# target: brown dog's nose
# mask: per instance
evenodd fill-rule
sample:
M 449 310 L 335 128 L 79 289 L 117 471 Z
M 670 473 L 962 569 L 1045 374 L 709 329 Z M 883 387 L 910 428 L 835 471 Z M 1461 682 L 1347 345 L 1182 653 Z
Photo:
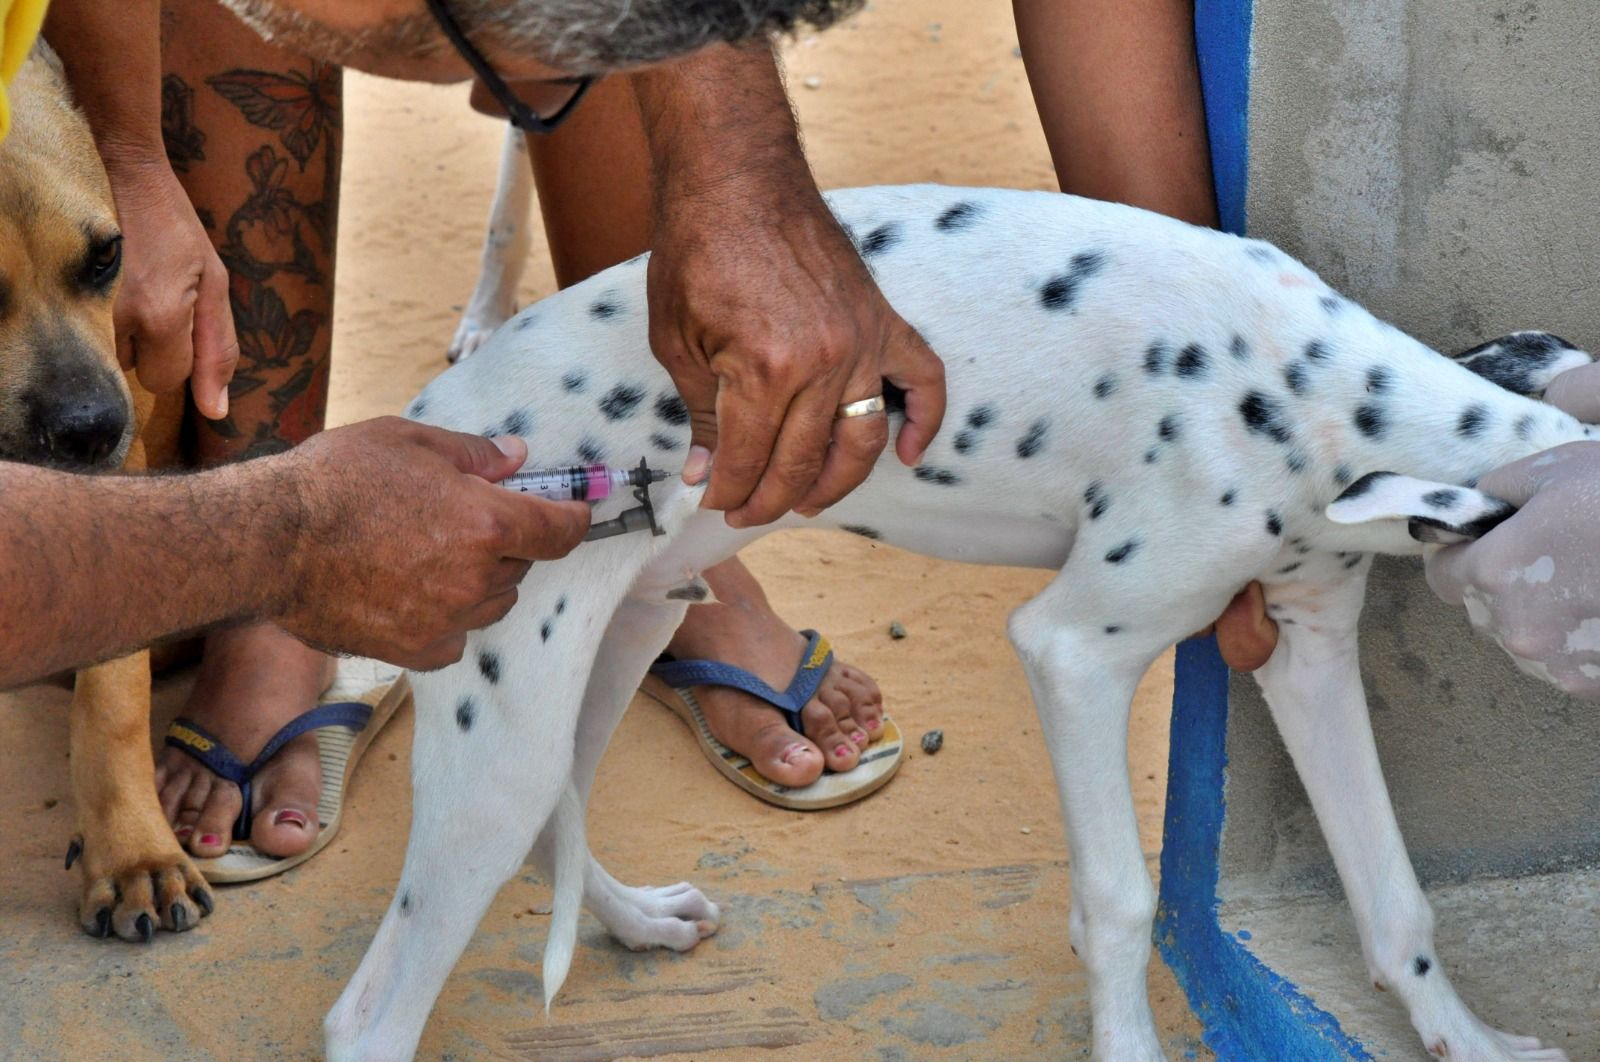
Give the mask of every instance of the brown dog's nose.
M 49 462 L 61 465 L 91 467 L 101 464 L 117 449 L 127 428 L 127 409 L 117 393 L 108 396 L 80 397 L 39 412 L 36 425 Z

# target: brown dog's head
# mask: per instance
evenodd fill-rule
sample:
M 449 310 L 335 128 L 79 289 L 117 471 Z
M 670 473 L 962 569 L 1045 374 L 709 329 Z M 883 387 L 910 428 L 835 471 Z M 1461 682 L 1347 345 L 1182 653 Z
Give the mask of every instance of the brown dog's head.
M 40 45 L 12 85 L 13 125 L 0 150 L 0 459 L 80 470 L 120 466 L 135 427 L 129 388 L 118 366 L 112 308 L 121 270 L 121 240 L 110 186 L 85 119 L 74 107 L 54 55 Z

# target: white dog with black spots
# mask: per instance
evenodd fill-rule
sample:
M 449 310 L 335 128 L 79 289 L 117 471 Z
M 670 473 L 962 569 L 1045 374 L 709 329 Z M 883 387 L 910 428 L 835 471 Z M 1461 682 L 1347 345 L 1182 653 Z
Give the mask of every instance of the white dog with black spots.
M 582 816 L 598 761 L 633 691 L 681 619 L 697 575 L 772 529 L 802 525 L 844 528 L 907 549 L 960 561 L 1046 567 L 1061 573 L 1007 625 L 1033 693 L 1056 775 L 1071 854 L 1071 940 L 1089 975 L 1095 1057 L 1120 1062 L 1163 1057 L 1145 990 L 1155 893 L 1141 852 L 1127 769 L 1127 719 L 1136 682 L 1161 652 L 1214 619 L 1247 581 L 1260 580 L 1282 636 L 1258 679 L 1316 812 L 1353 910 L 1372 981 L 1406 1007 L 1427 1051 L 1458 1060 L 1565 1058 L 1560 1050 L 1485 1026 L 1455 992 L 1433 943 L 1431 911 L 1407 859 L 1374 748 L 1355 649 L 1370 553 L 1420 554 L 1423 542 L 1469 538 L 1508 514 L 1508 507 L 1470 488 L 1485 471 L 1592 432 L 1535 397 L 1555 374 L 1590 359 L 1554 336 L 1521 332 L 1452 361 L 1376 319 L 1274 247 L 1116 205 L 1048 193 L 921 186 L 840 191 L 829 198 L 890 301 L 946 361 L 950 420 L 917 467 L 905 468 L 887 451 L 864 486 L 816 519 L 734 531 L 676 476 L 652 491 L 664 536 L 630 535 L 583 545 L 564 560 L 537 566 L 505 620 L 472 636 L 462 663 L 413 678 L 417 702 L 412 833 L 399 885 L 369 951 L 325 1023 L 330 1058 L 405 1058 L 413 1052 L 435 998 L 496 892 L 531 852 L 556 891 L 542 974 L 548 1006 L 570 968 L 580 901 L 625 945 L 686 950 L 717 928 L 718 907 L 689 884 L 647 889 L 620 884 L 587 851 Z M 632 260 L 520 312 L 420 395 L 408 415 L 447 428 L 525 437 L 531 468 L 602 462 L 680 467 L 690 438 L 686 410 L 648 348 L 645 260 Z M 602 520 L 632 500 L 611 500 L 595 513 Z

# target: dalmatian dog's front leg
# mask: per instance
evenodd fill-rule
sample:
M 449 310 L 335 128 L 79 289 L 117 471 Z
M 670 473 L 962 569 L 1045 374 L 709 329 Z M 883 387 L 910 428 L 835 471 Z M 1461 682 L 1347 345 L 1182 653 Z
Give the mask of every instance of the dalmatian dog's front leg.
M 1164 1057 L 1148 1000 L 1147 974 L 1156 897 L 1141 847 L 1128 770 L 1128 718 L 1136 685 L 1153 660 L 1176 640 L 1214 618 L 1227 603 L 1226 595 L 1165 585 L 1142 591 L 1103 573 L 1107 544 L 1080 541 L 1066 567 L 1043 593 L 1014 612 L 1007 627 L 1030 684 L 1055 773 L 1069 845 L 1072 889 L 1071 940 L 1088 974 L 1094 1058 L 1108 1062 L 1150 1062 Z
M 523 133 L 508 122 L 501 156 L 496 189 L 482 251 L 479 278 L 446 353 L 451 363 L 470 356 L 516 312 L 516 293 L 530 249 L 530 217 L 533 192 L 531 166 Z
M 1543 1047 L 1537 1039 L 1500 1032 L 1479 1020 L 1456 994 L 1433 946 L 1433 915 L 1408 859 L 1380 768 L 1360 677 L 1356 634 L 1368 563 L 1364 562 L 1345 577 L 1326 582 L 1278 583 L 1265 588 L 1268 607 L 1281 626 L 1278 648 L 1257 677 L 1318 818 L 1354 914 L 1369 973 L 1376 987 L 1397 995 L 1430 1054 L 1460 1062 L 1566 1058 L 1561 1050 Z

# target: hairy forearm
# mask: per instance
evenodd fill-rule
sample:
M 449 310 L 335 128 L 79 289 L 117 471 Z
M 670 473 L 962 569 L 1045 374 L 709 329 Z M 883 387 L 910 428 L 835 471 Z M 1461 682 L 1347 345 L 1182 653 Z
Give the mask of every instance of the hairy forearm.
M 1014 11 L 1025 64 L 1062 191 L 1089 197 L 1129 203 L 1200 224 L 1216 225 L 1216 212 L 1194 37 L 1192 0 L 1014 0 Z
M 799 188 L 817 194 L 801 146 L 793 113 L 771 48 L 764 41 L 741 46 L 715 46 L 687 59 L 633 75 L 649 142 L 657 211 L 680 200 L 725 194 L 730 188 L 746 187 L 774 194 Z
M 298 492 L 275 459 L 235 465 L 196 475 L 160 477 L 81 476 L 0 462 L 0 689 L 38 676 L 114 657 L 170 635 L 275 612 L 291 586 L 300 511 Z
M 160 44 L 160 0 L 53 0 L 46 22 L 45 37 L 64 62 L 76 101 L 84 111 L 108 168 L 166 163 L 161 127 Z

